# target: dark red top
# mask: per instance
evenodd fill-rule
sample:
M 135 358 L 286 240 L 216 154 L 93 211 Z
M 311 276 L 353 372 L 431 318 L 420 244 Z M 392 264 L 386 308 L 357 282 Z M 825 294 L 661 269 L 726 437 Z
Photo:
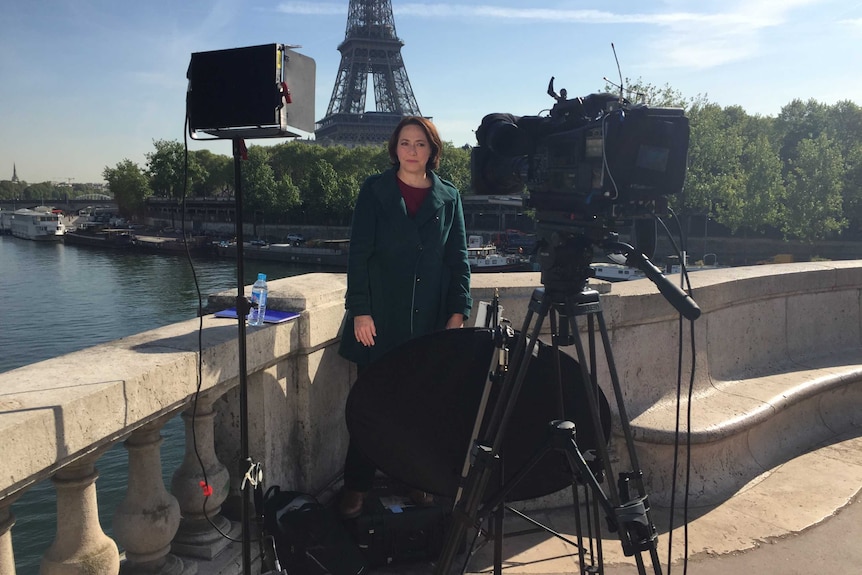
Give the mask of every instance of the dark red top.
M 418 188 L 410 186 L 402 181 L 400 178 L 396 178 L 409 215 L 414 218 L 422 203 L 428 195 L 430 191 L 431 187 L 422 188 Z

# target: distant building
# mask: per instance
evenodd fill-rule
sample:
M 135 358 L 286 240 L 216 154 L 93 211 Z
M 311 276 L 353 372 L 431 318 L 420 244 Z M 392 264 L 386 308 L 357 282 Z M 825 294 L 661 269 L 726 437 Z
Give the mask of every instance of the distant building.
M 19 180 L 15 163 L 13 163 L 13 173 L 11 181 L 14 183 L 19 183 Z

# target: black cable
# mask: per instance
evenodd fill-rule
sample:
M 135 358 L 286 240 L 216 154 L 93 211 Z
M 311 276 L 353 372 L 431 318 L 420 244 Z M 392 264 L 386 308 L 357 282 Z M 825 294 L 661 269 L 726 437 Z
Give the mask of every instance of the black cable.
M 188 194 L 188 185 L 189 177 L 188 168 L 189 164 L 188 131 L 184 129 L 184 141 L 183 192 L 181 204 L 181 227 L 182 239 L 185 250 L 185 255 L 192 273 L 198 304 L 197 312 L 199 320 L 198 331 L 198 352 L 196 376 L 196 388 L 192 404 L 191 427 L 193 449 L 202 473 L 203 478 L 201 486 L 204 496 L 202 507 L 202 512 L 206 520 L 219 535 L 232 542 L 241 542 L 241 539 L 236 539 L 225 533 L 214 522 L 207 512 L 206 505 L 211 493 L 205 465 L 198 449 L 196 433 L 196 421 L 198 402 L 202 387 L 203 325 L 203 298 L 186 234 L 186 198 Z M 189 123 L 188 114 L 185 121 L 187 129 Z
M 694 321 L 690 320 L 691 349 L 691 366 L 686 413 L 686 436 L 685 445 L 686 449 L 683 512 L 683 531 L 684 537 L 683 572 L 687 573 L 689 550 L 689 529 L 688 520 L 691 471 L 691 419 L 693 392 L 696 370 L 696 352 L 694 326 Z M 677 377 L 677 405 L 674 442 L 674 455 L 672 467 L 671 497 L 670 501 L 668 535 L 668 575 L 670 575 L 672 566 L 672 539 L 674 528 L 674 519 L 676 502 L 677 478 L 679 467 L 680 432 L 682 386 L 684 317 L 679 317 L 679 335 Z M 693 291 L 685 263 L 685 238 L 680 221 L 672 209 L 668 208 L 671 215 L 676 223 L 680 239 L 679 247 L 675 242 L 672 234 L 665 223 L 661 218 L 657 218 L 680 261 L 680 272 L 689 294 Z

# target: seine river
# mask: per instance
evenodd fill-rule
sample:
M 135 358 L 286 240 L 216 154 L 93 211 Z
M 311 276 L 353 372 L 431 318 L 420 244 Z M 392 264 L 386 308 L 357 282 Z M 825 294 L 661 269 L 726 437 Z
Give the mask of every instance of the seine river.
M 0 373 L 119 338 L 196 317 L 199 303 L 196 279 L 205 305 L 207 293 L 236 290 L 235 261 L 230 259 L 193 259 L 194 269 L 185 256 L 134 253 L 29 241 L 0 235 L 0 310 Z M 24 575 L 37 574 L 40 558 L 53 541 L 55 530 L 55 495 L 51 481 L 45 481 L 28 490 L 12 507 L 16 519 L 13 536 L 17 573 Z M 127 455 L 121 444 L 106 453 L 97 463 L 100 516 L 103 529 L 110 535 L 113 510 L 125 495 Z M 164 428 L 163 458 L 166 485 L 183 452 L 183 431 L 178 417 Z M 259 271 L 274 279 L 320 270 L 288 264 L 246 261 L 244 265 L 244 284 L 251 284 Z

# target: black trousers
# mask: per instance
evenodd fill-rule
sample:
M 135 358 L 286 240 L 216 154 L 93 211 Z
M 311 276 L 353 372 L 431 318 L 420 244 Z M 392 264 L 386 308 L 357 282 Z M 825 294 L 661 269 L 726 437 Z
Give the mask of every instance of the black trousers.
M 366 492 L 371 490 L 376 472 L 376 465 L 371 461 L 351 438 L 349 442 L 344 467 L 344 488 L 354 491 Z M 357 364 L 357 370 L 360 376 L 367 366 Z
M 375 465 L 356 445 L 352 440 L 349 444 L 344 467 L 344 488 L 354 491 L 363 492 L 367 492 L 371 490 L 376 470 Z

